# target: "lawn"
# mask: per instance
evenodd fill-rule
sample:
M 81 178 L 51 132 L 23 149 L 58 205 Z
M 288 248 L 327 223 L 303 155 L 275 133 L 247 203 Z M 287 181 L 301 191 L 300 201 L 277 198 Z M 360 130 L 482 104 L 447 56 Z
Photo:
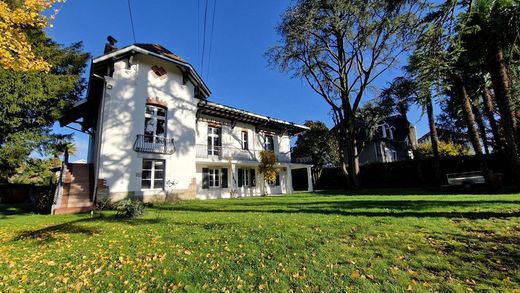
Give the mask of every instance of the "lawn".
M 402 189 L 401 194 L 385 195 L 388 191 L 369 191 L 356 195 L 335 193 L 315 194 L 298 194 L 274 197 L 203 201 L 172 202 L 148 208 L 144 216 L 133 220 L 119 220 L 110 212 L 104 212 L 91 218 L 87 215 L 53 216 L 34 215 L 23 209 L 0 207 L 0 293 L 18 288 L 28 291 L 65 291 L 97 289 L 101 291 L 158 291 L 179 289 L 189 291 L 246 291 L 255 290 L 278 291 L 418 291 L 511 291 L 520 289 L 520 194 L 478 195 L 439 195 Z

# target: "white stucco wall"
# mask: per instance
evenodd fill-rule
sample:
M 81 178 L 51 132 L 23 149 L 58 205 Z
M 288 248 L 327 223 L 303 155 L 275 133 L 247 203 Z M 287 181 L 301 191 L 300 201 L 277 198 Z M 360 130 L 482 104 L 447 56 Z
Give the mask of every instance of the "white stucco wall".
M 134 56 L 133 64 L 129 66 L 126 60 L 115 62 L 113 78 L 106 90 L 100 155 L 99 178 L 105 179 L 111 193 L 118 193 L 133 192 L 137 195 L 141 194 L 141 171 L 143 158 L 162 159 L 166 160 L 166 174 L 165 179 L 174 182 L 173 189 L 187 189 L 195 175 L 195 119 L 197 99 L 195 99 L 193 86 L 189 81 L 186 85 L 182 85 L 182 75 L 179 69 L 173 65 L 144 55 Z M 144 118 L 146 98 L 156 98 L 168 104 L 166 137 L 175 139 L 176 152 L 172 155 L 147 154 L 134 152 L 133 147 L 137 134 L 144 134 Z M 163 80 L 154 77 L 150 69 L 154 65 L 162 66 L 167 72 L 167 78 Z
M 197 120 L 196 115 L 198 99 L 194 98 L 194 85 L 190 82 L 182 84 L 182 72 L 174 65 L 146 55 L 135 55 L 131 65 L 126 59 L 115 62 L 113 76 L 106 78 L 107 83 L 104 100 L 98 120 L 102 122 L 93 145 L 97 151 L 93 152 L 92 161 L 97 162 L 99 152 L 99 170 L 96 179 L 105 179 L 108 191 L 113 200 L 118 200 L 128 196 L 162 198 L 169 192 L 186 191 L 195 180 L 197 187 L 197 198 L 205 199 L 218 198 L 229 198 L 234 176 L 238 181 L 237 168 L 256 168 L 256 187 L 238 187 L 236 197 L 264 195 L 264 186 L 263 179 L 257 168 L 259 162 L 234 162 L 233 166 L 225 160 L 205 162 L 196 157 L 197 145 L 207 145 L 207 136 L 208 120 L 220 121 L 222 126 L 222 147 L 241 151 L 241 131 L 248 131 L 250 151 L 259 158 L 259 153 L 264 147 L 264 131 L 257 132 L 254 125 L 238 122 L 233 128 L 230 121 L 212 117 Z M 153 98 L 165 102 L 167 106 L 167 121 L 166 138 L 174 138 L 176 150 L 172 155 L 136 152 L 133 148 L 137 135 L 144 135 L 145 108 L 147 98 Z M 165 190 L 141 190 L 142 160 L 146 158 L 165 160 L 165 181 L 173 184 L 165 184 Z M 229 169 L 228 184 L 229 188 L 211 189 L 201 189 L 202 169 L 210 165 Z M 292 181 L 289 168 L 285 168 L 280 176 L 280 186 L 266 186 L 268 194 L 292 193 Z M 274 134 L 274 150 L 277 155 L 286 155 L 290 160 L 290 137 L 286 135 Z M 154 76 L 151 70 L 152 65 L 162 66 L 166 71 L 167 78 L 163 80 Z

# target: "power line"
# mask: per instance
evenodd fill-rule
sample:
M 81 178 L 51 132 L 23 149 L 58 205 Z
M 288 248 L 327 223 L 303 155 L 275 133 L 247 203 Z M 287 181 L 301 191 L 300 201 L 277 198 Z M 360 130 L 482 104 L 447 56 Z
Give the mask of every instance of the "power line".
M 212 48 L 212 43 L 214 28 L 215 19 L 216 9 L 217 0 L 214 0 L 213 13 L 211 26 L 211 30 L 209 44 L 208 62 L 207 69 L 206 78 L 210 77 L 209 76 L 210 66 L 211 62 Z
M 203 33 L 203 44 L 202 48 L 201 65 L 201 75 L 203 74 L 204 62 L 205 49 L 206 41 L 206 35 L 207 19 L 208 1 L 209 0 L 205 0 L 205 10 L 204 14 Z
M 134 26 L 133 16 L 131 8 L 130 0 L 127 0 L 129 12 L 130 20 L 131 24 L 132 32 L 134 43 L 136 43 L 136 38 Z
M 201 55 L 200 54 L 200 0 L 197 0 L 197 36 L 197 56 Z M 200 60 L 199 63 L 199 69 L 201 65 L 201 64 Z

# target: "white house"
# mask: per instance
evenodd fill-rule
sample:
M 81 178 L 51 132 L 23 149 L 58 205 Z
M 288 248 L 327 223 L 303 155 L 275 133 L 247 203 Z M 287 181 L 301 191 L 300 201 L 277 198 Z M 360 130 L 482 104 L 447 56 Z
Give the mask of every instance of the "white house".
M 90 202 L 106 196 L 115 201 L 130 197 L 148 201 L 168 198 L 191 199 L 207 199 L 293 193 L 291 170 L 305 167 L 310 177 L 310 165 L 291 163 L 290 137 L 307 129 L 307 127 L 208 101 L 210 91 L 202 79 L 188 62 L 159 45 L 135 44 L 119 49 L 112 43 L 106 46 L 105 54 L 92 60 L 87 98 L 77 103 L 60 121 L 62 127 L 77 122 L 82 131 L 91 134 L 87 164 L 65 164 L 61 187 L 56 197 L 54 209 L 56 213 L 73 212 L 82 207 L 75 207 L 69 202 L 79 202 L 88 195 Z M 272 150 L 277 155 L 279 175 L 277 181 L 265 183 L 258 169 L 261 150 Z M 312 191 L 312 181 L 308 180 L 308 190 Z

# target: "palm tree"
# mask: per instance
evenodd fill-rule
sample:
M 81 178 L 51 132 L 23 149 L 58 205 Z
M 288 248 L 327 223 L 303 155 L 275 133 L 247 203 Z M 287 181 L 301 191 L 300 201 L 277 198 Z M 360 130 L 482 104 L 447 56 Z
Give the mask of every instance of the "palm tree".
M 490 75 L 493 87 L 494 95 L 500 116 L 508 155 L 511 159 L 511 168 L 514 180 L 518 184 L 520 184 L 520 139 L 518 136 L 518 125 L 513 101 L 511 95 L 509 72 L 506 56 L 520 35 L 520 5 L 518 1 L 506 0 L 476 0 L 473 9 L 469 14 L 467 26 L 477 30 L 471 30 L 467 33 L 473 37 L 474 42 L 466 46 L 466 50 L 478 53 L 484 57 L 483 63 Z

